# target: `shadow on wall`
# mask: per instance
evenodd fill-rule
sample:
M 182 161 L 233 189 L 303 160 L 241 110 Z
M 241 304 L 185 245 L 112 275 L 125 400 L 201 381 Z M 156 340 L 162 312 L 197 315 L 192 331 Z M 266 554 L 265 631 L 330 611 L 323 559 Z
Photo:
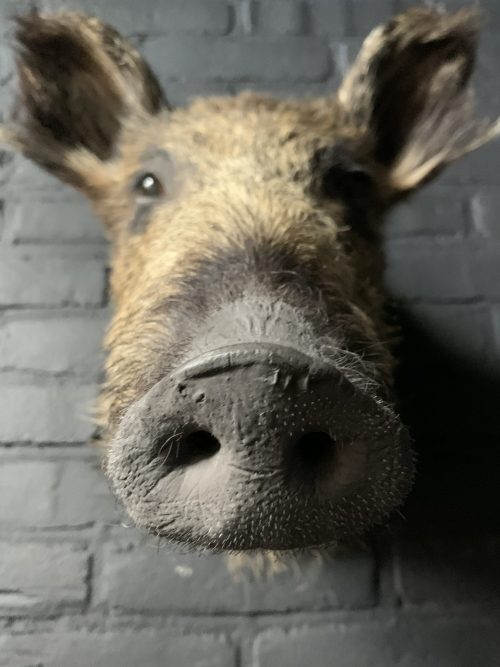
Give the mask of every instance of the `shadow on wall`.
M 500 362 L 486 352 L 474 354 L 469 352 L 467 337 L 462 334 L 462 351 L 453 349 L 446 333 L 423 325 L 420 316 L 408 307 L 400 306 L 398 315 L 402 326 L 402 341 L 396 353 L 401 362 L 396 377 L 396 388 L 403 420 L 409 426 L 417 456 L 417 476 L 414 489 L 404 509 L 406 520 L 402 532 L 448 535 L 473 534 L 496 531 L 500 511 Z

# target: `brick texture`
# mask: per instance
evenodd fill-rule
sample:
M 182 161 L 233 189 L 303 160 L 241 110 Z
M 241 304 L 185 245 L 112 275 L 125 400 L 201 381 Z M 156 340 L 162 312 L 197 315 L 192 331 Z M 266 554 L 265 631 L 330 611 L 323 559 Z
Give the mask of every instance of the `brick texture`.
M 52 307 L 75 306 L 98 306 L 102 304 L 105 281 L 104 267 L 102 261 L 80 255 L 60 256 L 51 251 L 47 252 L 28 250 L 17 251 L 12 248 L 0 257 L 0 307 Z
M 440 619 L 405 616 L 395 622 L 361 624 L 351 623 L 341 623 L 320 628 L 308 627 L 294 628 L 286 633 L 281 630 L 270 630 L 255 641 L 254 654 L 256 667 L 302 667 L 309 664 L 325 667 L 333 664 L 337 667 L 384 667 L 390 665 L 403 665 L 407 667 L 468 667 L 473 664 L 494 665 L 498 659 L 500 648 L 497 623 L 493 620 L 480 621 L 473 619 L 462 621 L 451 621 Z
M 135 632 L 124 631 L 101 633 L 73 633 L 33 635 L 22 637 L 17 636 L 0 638 L 0 666 L 5 667 L 32 667 L 36 664 L 45 666 L 98 667 L 103 664 L 107 667 L 128 667 L 166 665 L 188 665 L 192 667 L 234 667 L 234 651 L 223 637 L 206 635 L 190 636 L 170 636 L 163 631 L 155 632 L 147 631 Z
M 353 554 L 348 558 L 337 557 L 335 561 L 326 557 L 313 559 L 300 558 L 284 564 L 281 570 L 272 575 L 265 568 L 260 576 L 254 577 L 249 567 L 232 574 L 226 561 L 216 556 L 203 557 L 173 554 L 164 549 L 159 550 L 149 541 L 144 544 L 134 544 L 124 541 L 120 544 L 112 543 L 106 546 L 100 597 L 102 603 L 123 611 L 137 610 L 161 612 L 207 613 L 278 612 L 309 610 L 319 610 L 373 607 L 376 602 L 374 560 L 370 552 Z M 143 574 L 146 570 L 150 574 L 149 584 L 144 581 Z M 168 597 L 163 593 L 168 589 Z M 269 585 L 270 577 L 273 585 Z
M 0 614 L 11 616 L 38 615 L 70 610 L 82 610 L 87 594 L 87 577 L 90 557 L 81 545 L 66 542 L 62 544 L 33 542 L 21 542 L 3 545 L 0 555 Z
M 481 237 L 488 238 L 496 241 L 500 240 L 500 226 L 498 223 L 498 212 L 500 205 L 500 194 L 496 188 L 493 187 L 489 188 L 478 188 L 473 194 L 470 199 L 470 206 L 474 231 Z
M 176 79 L 207 80 L 233 80 L 244 81 L 256 79 L 264 81 L 322 81 L 328 78 L 332 68 L 329 51 L 326 44 L 315 36 L 277 36 L 273 38 L 256 37 L 229 38 L 224 41 L 213 38 L 187 37 L 161 37 L 153 38 L 146 43 L 143 52 L 168 85 L 168 78 Z
M 49 317 L 17 317 L 7 320 L 0 328 L 0 363 L 4 370 L 18 369 L 25 371 L 37 371 L 58 374 L 69 373 L 96 376 L 101 368 L 101 354 L 102 340 L 106 318 L 99 314 L 93 317 L 91 312 L 84 316 L 77 314 L 67 317 L 54 317 L 51 312 Z
M 100 0 L 42 0 L 41 5 L 49 11 L 71 10 L 82 11 L 98 16 L 100 19 L 108 22 L 126 34 L 148 34 L 165 33 L 169 34 L 224 35 L 231 29 L 234 10 L 231 4 L 225 0 L 191 0 L 187 3 L 182 0 L 170 0 L 166 2 L 159 0 L 148 0 L 139 12 L 132 2 L 125 3 L 120 0 L 108 0 L 104 2 Z
M 397 385 L 401 413 L 415 439 L 418 461 L 417 484 L 398 524 L 346 553 L 301 555 L 282 565 L 258 557 L 243 562 L 221 556 L 185 553 L 139 533 L 116 505 L 100 467 L 99 454 L 85 444 L 93 433 L 92 408 L 102 368 L 101 340 L 110 312 L 107 281 L 108 247 L 103 229 L 83 197 L 11 151 L 0 152 L 0 667 L 161 667 L 302 667 L 309 664 L 319 667 L 491 667 L 500 663 L 500 581 L 499 576 L 500 438 L 500 152 L 498 142 L 485 147 L 451 167 L 430 186 L 395 209 L 385 227 L 387 264 L 386 284 L 401 331 Z M 131 37 L 151 61 L 172 103 L 181 104 L 194 95 L 234 93 L 247 88 L 287 95 L 327 94 L 335 89 L 368 30 L 394 12 L 416 3 L 411 0 L 120 0 L 39 0 L 38 6 L 47 11 L 70 9 L 94 13 Z M 479 105 L 489 115 L 500 114 L 500 4 L 495 0 L 482 0 L 485 19 L 477 66 Z M 5 119 L 15 92 L 10 15 L 30 7 L 29 0 L 0 1 L 0 117 Z M 455 9 L 470 3 L 460 0 L 444 0 L 441 4 Z
M 286 0 L 271 0 L 271 2 L 263 3 L 255 3 L 252 5 L 253 27 L 254 31 L 261 34 L 291 35 L 304 33 L 307 29 L 305 8 L 304 3 Z
M 2 523 L 12 529 L 19 525 L 34 528 L 71 527 L 75 528 L 87 526 L 98 521 L 107 525 L 118 522 L 118 517 L 114 501 L 109 493 L 105 479 L 95 460 L 59 460 L 53 456 L 45 456 L 43 460 L 3 461 L 0 473 L 0 495 L 2 510 Z
M 2 401 L 0 407 L 0 442 L 8 443 L 29 441 L 39 443 L 62 442 L 82 442 L 89 438 L 94 430 L 91 420 L 91 408 L 96 393 L 94 385 L 77 385 L 67 382 L 28 386 L 24 383 L 2 385 Z
M 90 243 L 103 241 L 103 230 L 101 224 L 90 214 L 89 207 L 81 197 L 66 198 L 54 197 L 31 200 L 27 199 L 22 200 L 9 199 L 6 203 L 4 214 L 7 224 L 5 230 L 6 240 L 14 244 L 55 244 L 85 242 Z

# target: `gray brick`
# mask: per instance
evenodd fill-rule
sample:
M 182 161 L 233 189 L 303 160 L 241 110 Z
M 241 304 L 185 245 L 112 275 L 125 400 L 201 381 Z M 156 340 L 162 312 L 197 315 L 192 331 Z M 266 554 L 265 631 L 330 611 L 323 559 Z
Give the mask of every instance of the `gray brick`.
M 480 188 L 472 197 L 470 203 L 473 228 L 476 233 L 482 237 L 494 239 L 500 241 L 500 188 L 496 187 Z
M 137 632 L 79 633 L 71 632 L 55 634 L 37 634 L 0 637 L 0 667 L 82 667 L 153 667 L 166 665 L 176 667 L 235 667 L 234 650 L 222 636 L 170 634 L 164 629 Z
M 315 0 L 310 6 L 310 21 L 313 32 L 319 35 L 327 35 L 333 37 L 341 37 L 346 34 L 347 28 L 346 1 L 340 0 L 333 2 L 330 0 Z
M 83 305 L 100 306 L 103 300 L 105 285 L 105 276 L 104 265 L 101 260 L 90 257 L 67 257 L 24 250 L 22 251 L 12 251 L 0 257 L 0 306 L 78 306 Z
M 118 522 L 118 515 L 116 509 L 116 504 L 103 473 L 97 460 L 77 462 L 68 462 L 63 465 L 61 477 L 57 489 L 56 507 L 54 514 L 54 521 L 57 525 L 66 526 L 79 526 L 97 522 L 109 524 Z
M 8 20 L 11 15 L 14 6 L 14 2 L 20 2 L 20 0 L 4 0 L 0 5 L 0 35 L 4 40 L 6 35 L 10 30 L 11 27 Z
M 267 0 L 263 2 L 255 2 L 253 12 L 255 24 L 255 30 L 263 34 L 279 34 L 283 35 L 292 34 L 300 34 L 304 32 L 306 25 L 305 7 L 303 2 L 291 0 Z
M 94 317 L 87 315 L 62 318 L 14 318 L 0 325 L 0 369 L 12 369 L 38 371 L 45 371 L 53 373 L 72 372 L 95 376 L 102 367 L 102 341 L 106 320 L 102 317 Z
M 41 386 L 18 384 L 2 384 L 0 389 L 2 397 L 0 404 L 0 442 L 8 443 L 15 442 L 54 443 L 69 442 L 82 442 L 88 440 L 94 429 L 90 416 L 96 392 L 95 385 L 76 385 L 66 383 Z
M 14 70 L 14 62 L 13 58 L 12 51 L 6 44 L 0 44 L 0 85 L 3 85 L 6 80 L 13 74 Z
M 0 551 L 0 615 L 17 616 L 47 614 L 80 610 L 84 605 L 87 594 L 86 580 L 88 572 L 89 555 L 81 545 L 69 542 L 46 544 L 39 542 L 8 543 L 3 541 Z
M 362 43 L 362 39 L 357 37 L 348 37 L 340 41 L 336 40 L 331 42 L 331 47 L 334 64 L 334 76 L 333 80 L 335 84 L 335 90 L 340 85 L 344 77 L 356 58 Z
M 498 269 L 500 265 L 500 240 L 478 243 L 470 250 L 472 267 L 471 272 L 475 292 L 482 297 L 496 300 L 500 299 L 500 282 L 498 273 Z
M 498 631 L 498 618 L 483 621 L 473 618 L 462 620 L 443 620 L 441 615 L 426 617 L 408 617 L 395 622 L 363 624 L 354 622 L 318 627 L 300 627 L 286 633 L 278 629 L 270 630 L 257 638 L 254 649 L 254 667 L 302 667 L 311 663 L 317 667 L 401 667 L 468 667 L 472 665 L 491 666 L 497 664 L 500 653 L 500 637 Z
M 397 0 L 370 0 L 369 8 L 367 8 L 366 0 L 349 0 L 348 6 L 350 11 L 349 24 L 348 30 L 349 34 L 364 36 L 368 34 L 373 28 L 389 20 L 396 11 Z
M 434 0 L 421 0 L 420 4 L 434 7 L 438 6 L 444 8 L 448 11 L 457 11 L 464 8 L 469 8 L 472 6 L 478 6 L 484 18 L 481 25 L 482 31 L 497 31 L 500 27 L 500 7 L 496 0 L 482 0 L 476 5 L 467 0 L 441 0 L 439 3 Z M 400 6 L 401 11 L 409 8 L 415 6 L 414 0 L 397 0 Z
M 3 122 L 8 118 L 15 99 L 15 77 L 13 76 L 8 82 L 0 86 L 0 120 Z M 2 186 L 8 179 L 12 172 L 11 171 L 14 161 L 14 156 L 10 151 L 5 150 L 6 146 L 0 146 L 0 186 Z M 1 38 L 1 26 L 0 28 L 0 40 Z
M 99 468 L 97 461 L 29 461 L 3 462 L 0 471 L 0 522 L 15 527 L 79 527 L 95 523 L 117 523 L 117 517 L 114 498 L 109 490 L 104 474 Z
M 17 15 L 18 11 L 21 13 L 29 8 L 29 0 L 3 0 L 0 4 L 0 25 L 2 30 L 10 30 L 11 28 L 10 21 L 12 17 Z
M 5 146 L 0 146 L 0 191 L 2 196 L 3 196 L 6 185 L 13 176 L 16 164 L 16 156 L 10 151 L 5 149 Z M 0 112 L 0 119 L 3 121 L 5 117 L 5 110 L 7 107 L 7 100 L 8 96 L 7 92 L 8 86 L 0 87 L 0 101 L 1 105 Z
M 77 241 L 82 242 L 104 242 L 104 235 L 102 226 L 91 212 L 87 203 L 81 198 L 69 200 L 6 200 L 5 205 L 5 212 L 6 226 L 5 239 L 13 243 L 64 243 Z
M 118 542 L 106 544 L 99 601 L 123 611 L 139 611 L 203 613 L 227 613 L 354 608 L 370 607 L 375 603 L 374 562 L 369 553 L 352 553 L 348 556 L 338 556 L 332 560 L 304 556 L 292 561 L 282 570 L 270 575 L 270 570 L 265 568 L 260 577 L 247 566 L 232 575 L 223 556 L 180 554 L 160 549 L 151 541 L 141 544 L 123 539 Z
M 385 229 L 387 235 L 391 237 L 425 235 L 457 235 L 464 234 L 466 230 L 465 202 L 460 188 L 449 188 L 434 188 L 431 192 L 425 191 L 409 201 L 397 207 L 386 222 Z
M 394 241 L 386 244 L 387 267 L 386 282 L 392 294 L 404 300 L 420 299 L 429 301 L 466 300 L 476 296 L 477 290 L 472 281 L 470 261 L 470 250 L 466 244 L 458 241 L 439 242 L 435 240 L 418 239 L 414 241 Z
M 6 462 L 2 461 L 0 468 L 0 522 L 10 524 L 14 526 L 34 525 L 35 526 L 48 524 L 52 521 L 54 500 L 52 494 L 57 482 L 57 465 L 49 462 L 37 461 Z
M 0 200 L 0 244 L 2 240 L 2 239 L 5 235 L 5 225 L 4 206 L 5 202 L 2 200 Z
M 483 32 L 481 38 L 477 61 L 475 77 L 475 82 L 481 113 L 494 117 L 498 116 L 500 109 L 500 92 L 498 89 L 498 63 L 500 59 L 500 47 L 498 37 L 498 33 L 496 32 Z M 492 18 L 498 20 L 500 16 L 500 8 L 497 7 L 495 14 Z
M 15 153 L 9 161 L 6 169 L 4 168 L 0 177 L 0 184 L 5 191 L 16 195 L 41 191 L 45 192 L 70 193 L 71 189 L 53 176 L 25 158 L 22 155 Z
M 468 185 L 473 184 L 498 186 L 498 174 L 500 171 L 500 152 L 498 149 L 498 141 L 493 141 L 478 150 L 463 157 L 457 162 L 449 167 L 447 169 L 439 179 L 439 183 L 443 184 L 455 184 Z M 500 104 L 495 108 L 500 109 Z
M 484 31 L 489 32 L 489 31 L 494 32 L 500 30 L 500 7 L 496 0 L 483 0 L 481 3 L 481 8 L 484 18 L 482 26 Z M 469 3 L 465 3 L 466 7 Z
M 50 10 L 73 9 L 90 13 L 111 24 L 121 31 L 127 34 L 140 33 L 175 33 L 224 34 L 231 28 L 232 20 L 229 3 L 224 0 L 172 0 L 166 2 L 159 0 L 147 0 L 138 12 L 136 3 L 119 0 L 46 0 L 42 0 L 43 6 Z
M 500 572 L 498 566 L 498 555 L 500 551 L 500 540 L 495 537 L 485 537 L 476 535 L 468 538 L 463 536 L 448 536 L 444 538 L 433 538 L 407 539 L 399 545 L 398 554 L 400 592 L 404 601 L 411 604 L 436 603 L 443 605 L 498 604 L 500 600 Z
M 162 80 L 174 79 L 209 80 L 213 79 L 230 80 L 243 80 L 254 79 L 267 80 L 318 81 L 326 79 L 330 73 L 332 65 L 328 48 L 320 39 L 304 36 L 277 37 L 271 40 L 257 37 L 228 38 L 224 40 L 173 36 L 148 40 L 143 49 L 144 54 L 161 75 Z

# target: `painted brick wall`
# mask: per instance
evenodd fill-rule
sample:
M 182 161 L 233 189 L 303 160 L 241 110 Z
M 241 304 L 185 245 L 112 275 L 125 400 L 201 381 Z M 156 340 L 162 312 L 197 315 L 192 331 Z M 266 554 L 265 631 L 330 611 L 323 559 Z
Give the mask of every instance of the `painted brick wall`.
M 305 557 L 270 580 L 245 571 L 234 581 L 222 556 L 199 557 L 161 548 L 122 523 L 87 441 L 93 428 L 85 417 L 101 372 L 100 340 L 108 318 L 106 248 L 99 226 L 81 198 L 17 156 L 0 155 L 0 667 L 137 667 L 302 667 L 310 663 L 318 667 L 491 667 L 500 664 L 500 225 L 500 144 L 486 147 L 448 171 L 437 183 L 395 213 L 387 225 L 387 284 L 405 331 L 398 382 L 403 414 L 418 442 L 419 476 L 399 531 L 381 535 L 332 561 Z M 42 0 L 46 8 L 72 7 L 96 13 L 133 37 L 151 60 L 174 103 L 182 103 L 191 95 L 255 88 L 286 94 L 323 93 L 334 89 L 367 30 L 409 2 L 403 0 L 90 0 Z M 478 66 L 478 86 L 482 107 L 500 113 L 500 3 L 489 0 Z M 22 3 L 0 0 L 0 108 L 5 111 L 14 85 L 6 15 Z

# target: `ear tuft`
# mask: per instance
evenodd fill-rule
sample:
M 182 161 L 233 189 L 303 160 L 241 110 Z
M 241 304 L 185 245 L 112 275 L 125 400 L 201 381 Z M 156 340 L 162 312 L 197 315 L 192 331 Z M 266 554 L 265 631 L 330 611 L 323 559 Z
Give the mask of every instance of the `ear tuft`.
M 77 22 L 75 15 L 63 25 L 60 19 L 47 20 L 37 14 L 33 13 L 17 20 L 16 40 L 18 45 L 17 60 L 20 88 L 20 96 L 15 116 L 26 133 L 27 137 L 33 137 L 43 134 L 59 144 L 59 148 L 87 148 L 103 160 L 109 157 L 124 109 L 122 85 L 103 49 L 99 49 L 93 33 L 88 30 L 86 23 Z M 93 103 L 97 106 L 97 115 L 90 112 L 89 105 Z
M 453 14 L 442 13 L 429 8 L 416 8 L 400 15 L 385 25 L 374 30 L 365 41 L 358 57 L 341 86 L 338 99 L 349 123 L 357 126 L 359 134 L 364 135 L 366 144 L 371 146 L 371 158 L 386 170 L 389 186 L 395 193 L 408 191 L 427 181 L 447 164 L 498 135 L 500 130 L 498 123 L 479 122 L 474 119 L 475 104 L 470 79 L 474 66 L 479 26 L 479 14 L 473 10 L 462 10 Z
M 116 30 L 94 18 L 71 12 L 45 16 L 35 11 L 16 20 L 17 67 L 19 76 L 20 94 L 13 116 L 10 133 L 18 147 L 29 157 L 66 180 L 73 182 L 78 180 L 75 174 L 66 173 L 64 156 L 71 150 L 86 150 L 101 160 L 107 160 L 113 153 L 124 117 L 137 113 L 155 114 L 166 105 L 160 86 L 147 64 L 137 52 Z

